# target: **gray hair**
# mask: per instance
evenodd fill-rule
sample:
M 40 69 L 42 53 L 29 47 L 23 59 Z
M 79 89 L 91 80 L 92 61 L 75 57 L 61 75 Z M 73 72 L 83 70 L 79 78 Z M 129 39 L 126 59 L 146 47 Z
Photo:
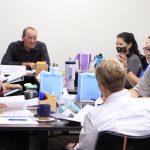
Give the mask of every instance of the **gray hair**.
M 126 71 L 123 65 L 119 62 L 113 59 L 104 59 L 100 65 L 98 67 L 97 65 L 96 72 L 96 76 L 98 83 L 101 83 L 103 85 L 112 93 L 119 91 L 123 89 L 125 84 Z
M 27 27 L 23 30 L 22 37 L 24 37 L 28 29 L 30 29 L 37 32 L 37 31 L 34 27 L 28 26 L 30 27 Z

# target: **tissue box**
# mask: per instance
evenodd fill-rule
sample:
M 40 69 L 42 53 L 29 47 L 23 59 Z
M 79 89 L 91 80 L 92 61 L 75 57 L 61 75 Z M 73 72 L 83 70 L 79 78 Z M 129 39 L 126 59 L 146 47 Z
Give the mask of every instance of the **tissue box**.
M 78 76 L 78 85 L 77 96 L 78 100 L 95 100 L 100 97 L 100 96 L 101 95 L 100 90 L 98 86 L 98 82 L 97 84 L 95 73 L 79 73 Z

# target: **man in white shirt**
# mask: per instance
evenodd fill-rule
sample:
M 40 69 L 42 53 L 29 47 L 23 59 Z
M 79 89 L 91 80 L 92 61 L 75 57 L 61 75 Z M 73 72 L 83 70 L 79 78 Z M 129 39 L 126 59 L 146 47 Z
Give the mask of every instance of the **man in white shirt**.
M 114 60 L 110 59 L 106 59 L 97 67 L 96 72 L 96 76 L 98 83 L 100 89 L 102 94 L 105 98 L 103 104 L 97 107 L 90 111 L 89 111 L 84 120 L 83 127 L 81 131 L 79 139 L 79 143 L 76 147 L 77 150 L 94 150 L 95 146 L 95 144 L 99 132 L 108 130 L 127 135 L 139 136 L 144 135 L 150 134 L 150 101 L 148 100 L 144 100 L 140 101 L 135 98 L 131 97 L 129 91 L 125 90 L 124 87 L 125 79 L 126 75 L 126 71 L 122 64 Z

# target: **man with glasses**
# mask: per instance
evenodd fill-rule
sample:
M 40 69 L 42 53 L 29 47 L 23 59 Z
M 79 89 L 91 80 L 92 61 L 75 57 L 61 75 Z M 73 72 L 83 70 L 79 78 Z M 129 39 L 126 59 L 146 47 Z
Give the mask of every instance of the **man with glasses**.
M 148 67 L 146 71 L 142 77 L 140 79 L 138 83 L 134 88 L 130 90 L 133 97 L 141 97 L 139 96 L 143 97 L 142 96 L 146 97 L 150 97 L 150 67 Z M 146 47 L 143 48 L 145 56 L 146 56 L 147 63 L 150 64 L 150 36 L 149 36 L 146 42 Z M 133 77 L 134 79 L 134 74 Z

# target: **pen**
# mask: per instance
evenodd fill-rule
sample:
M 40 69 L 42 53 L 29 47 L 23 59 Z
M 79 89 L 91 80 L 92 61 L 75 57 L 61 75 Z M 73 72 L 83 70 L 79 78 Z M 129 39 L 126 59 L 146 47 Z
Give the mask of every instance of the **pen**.
M 27 119 L 7 119 L 10 121 L 27 121 Z

